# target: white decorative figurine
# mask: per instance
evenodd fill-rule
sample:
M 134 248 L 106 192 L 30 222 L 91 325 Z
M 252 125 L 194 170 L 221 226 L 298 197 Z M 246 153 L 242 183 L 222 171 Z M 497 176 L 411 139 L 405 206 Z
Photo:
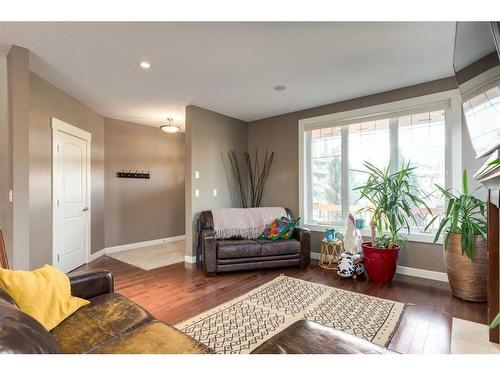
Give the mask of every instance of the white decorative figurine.
M 352 254 L 356 254 L 361 252 L 362 237 L 359 231 L 355 226 L 354 216 L 350 213 L 347 219 L 345 230 L 343 238 L 343 244 L 345 252 Z

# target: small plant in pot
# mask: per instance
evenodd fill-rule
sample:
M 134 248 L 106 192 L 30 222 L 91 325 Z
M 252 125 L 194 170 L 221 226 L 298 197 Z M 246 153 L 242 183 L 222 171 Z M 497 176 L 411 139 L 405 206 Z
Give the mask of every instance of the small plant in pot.
M 449 282 L 454 295 L 463 300 L 477 302 L 485 301 L 487 297 L 487 255 L 486 232 L 486 212 L 485 203 L 471 194 L 468 182 L 467 171 L 464 170 L 462 182 L 463 193 L 453 192 L 436 185 L 447 200 L 447 206 L 438 228 L 433 242 L 437 242 L 444 234 L 444 259 Z M 429 228 L 439 216 L 435 216 L 425 229 Z
M 366 184 L 353 189 L 360 192 L 360 199 L 365 198 L 370 202 L 370 206 L 359 210 L 371 213 L 372 219 L 370 223 L 371 229 L 371 241 L 362 243 L 365 266 L 369 279 L 377 283 L 387 283 L 391 282 L 396 270 L 398 256 L 400 248 L 400 244 L 405 242 L 406 238 L 399 232 L 404 228 L 410 234 L 410 222 L 417 224 L 417 217 L 423 217 L 419 212 L 422 208 L 430 212 L 419 189 L 412 185 L 411 181 L 415 167 L 410 167 L 409 163 L 405 164 L 401 169 L 395 172 L 390 172 L 390 166 L 380 169 L 365 160 L 364 166 L 367 170 L 361 172 L 369 174 Z M 380 238 L 376 239 L 375 230 Z

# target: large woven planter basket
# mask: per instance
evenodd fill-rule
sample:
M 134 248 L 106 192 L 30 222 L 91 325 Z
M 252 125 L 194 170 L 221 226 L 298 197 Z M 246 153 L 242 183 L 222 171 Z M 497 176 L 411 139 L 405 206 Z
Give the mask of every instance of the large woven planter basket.
M 453 293 L 456 297 L 466 301 L 481 302 L 487 301 L 487 247 L 486 240 L 481 236 L 476 236 L 475 241 L 475 255 L 473 263 L 466 255 L 462 255 L 461 248 L 461 234 L 451 234 L 447 249 L 444 252 L 444 260 L 450 285 Z

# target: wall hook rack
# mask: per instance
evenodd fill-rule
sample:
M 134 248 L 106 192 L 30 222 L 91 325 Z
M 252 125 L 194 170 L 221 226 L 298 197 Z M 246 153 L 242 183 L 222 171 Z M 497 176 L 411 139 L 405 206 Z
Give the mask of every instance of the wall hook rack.
M 145 179 L 150 179 L 151 177 L 150 171 L 144 172 L 142 169 L 141 171 L 135 170 L 135 172 L 132 172 L 132 170 L 125 171 L 123 168 L 122 171 L 117 172 L 117 174 L 116 174 L 118 178 L 126 178 Z

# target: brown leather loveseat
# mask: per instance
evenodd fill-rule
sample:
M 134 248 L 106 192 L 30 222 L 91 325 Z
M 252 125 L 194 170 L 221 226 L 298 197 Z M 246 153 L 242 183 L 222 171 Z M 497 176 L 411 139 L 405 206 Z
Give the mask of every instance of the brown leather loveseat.
M 157 320 L 144 309 L 127 298 L 114 292 L 113 277 L 109 271 L 70 273 L 72 295 L 90 300 L 90 304 L 84 306 L 71 315 L 50 332 L 34 319 L 20 310 L 0 282 L 0 353 L 48 354 L 55 353 L 120 353 L 137 354 L 172 353 L 210 353 L 212 350 L 172 327 Z
M 219 272 L 228 272 L 283 267 L 291 267 L 295 266 L 306 267 L 310 264 L 310 229 L 299 227 L 295 228 L 292 238 L 287 240 L 256 240 L 240 239 L 235 240 L 227 239 L 217 239 L 213 227 L 213 219 L 211 211 L 203 211 L 200 215 L 200 244 L 202 252 L 204 272 L 208 276 L 214 275 Z M 291 218 L 290 209 L 285 209 L 287 213 Z

